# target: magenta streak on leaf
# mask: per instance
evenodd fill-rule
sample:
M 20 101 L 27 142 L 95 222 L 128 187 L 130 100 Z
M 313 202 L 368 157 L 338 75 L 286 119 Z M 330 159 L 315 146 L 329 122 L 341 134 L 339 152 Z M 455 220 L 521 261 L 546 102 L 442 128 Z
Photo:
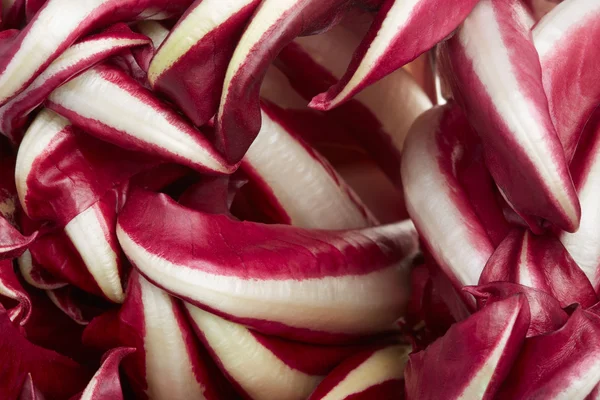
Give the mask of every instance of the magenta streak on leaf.
M 137 398 L 151 398 L 161 400 L 182 400 L 200 398 L 211 400 L 229 398 L 229 392 L 220 393 L 222 376 L 216 371 L 204 349 L 197 342 L 191 327 L 187 321 L 181 303 L 148 282 L 136 272 L 132 272 L 129 281 L 125 303 L 117 312 L 109 312 L 94 319 L 88 326 L 84 334 L 84 343 L 102 348 L 111 348 L 117 346 L 124 346 L 136 348 L 136 352 L 122 362 L 123 369 Z
M 454 95 L 483 141 L 486 163 L 496 183 L 507 200 L 519 215 L 528 221 L 534 231 L 539 232 L 544 228 L 544 222 L 537 219 L 546 220 L 567 231 L 577 231 L 580 218 L 580 207 L 567 166 L 563 149 L 551 119 L 546 96 L 543 89 L 541 67 L 530 33 L 527 12 L 518 0 L 498 1 L 482 0 L 478 4 L 453 37 L 442 45 L 441 58 L 449 77 Z
M 50 95 L 48 106 L 94 136 L 128 149 L 139 151 L 188 166 L 202 172 L 216 174 L 226 174 L 234 171 L 236 167 L 227 164 L 201 133 L 190 125 L 168 106 L 153 96 L 151 92 L 143 87 L 121 70 L 109 65 L 100 65 L 92 68 L 58 88 Z
M 404 371 L 408 358 L 410 347 L 405 345 L 395 345 L 362 352 L 344 361 L 325 378 L 310 396 L 308 400 L 335 399 L 344 399 L 367 400 L 371 398 L 383 399 L 396 398 L 404 389 L 403 381 Z M 368 397 L 376 393 L 377 397 Z
M 529 338 L 525 342 L 517 360 L 499 393 L 499 398 L 521 399 L 544 398 L 567 399 L 585 398 L 594 388 L 600 380 L 600 370 L 598 366 L 600 362 L 600 317 L 578 307 L 572 314 L 567 322 L 561 329 L 547 334 Z
M 31 302 L 28 293 L 24 290 L 15 273 L 13 266 L 12 261 L 8 260 L 0 260 L 0 301 L 2 297 L 14 300 L 19 303 L 14 308 L 7 310 L 11 321 L 18 325 L 22 325 L 26 324 L 31 312 Z
M 18 400 L 45 400 L 45 397 L 33 383 L 33 380 L 31 374 L 28 374 L 22 387 L 21 392 L 19 395 Z
M 557 238 L 551 233 L 543 235 L 535 235 L 527 230 L 515 228 L 496 249 L 486 265 L 481 275 L 479 283 L 484 284 L 495 282 L 508 282 L 515 283 L 533 288 L 548 293 L 558 300 L 562 308 L 574 303 L 578 303 L 585 307 L 589 307 L 597 302 L 598 298 L 589 280 Z
M 21 127 L 25 122 L 25 117 L 45 100 L 48 95 L 56 88 L 78 73 L 103 60 L 125 49 L 135 46 L 147 45 L 150 41 L 144 36 L 133 32 L 124 24 L 119 24 L 101 33 L 89 37 L 67 49 L 42 72 L 37 77 L 33 82 L 18 95 L 5 104 L 0 109 L 0 130 L 8 137 L 15 142 L 19 142 L 21 138 L 15 133 L 15 129 Z
M 291 365 L 296 359 L 309 359 L 316 360 L 321 356 L 311 345 L 296 343 L 291 344 L 294 349 L 291 359 L 281 358 L 279 354 L 266 346 L 265 342 L 273 340 L 283 342 L 279 339 L 266 337 L 255 333 L 241 325 L 226 320 L 186 303 L 187 313 L 196 333 L 211 354 L 213 359 L 219 366 L 224 374 L 232 383 L 236 390 L 246 398 L 257 400 L 281 399 L 298 400 L 304 400 L 314 389 L 323 377 L 317 374 L 312 374 L 298 369 Z M 251 354 L 253 357 L 244 357 L 244 354 Z M 343 356 L 345 352 L 340 352 L 338 356 Z M 272 378 L 277 375 L 277 379 Z
M 162 0 L 97 0 L 82 2 L 75 2 L 68 0 L 48 0 L 42 8 L 14 40 L 11 46 L 6 49 L 5 55 L 0 63 L 0 105 L 4 104 L 24 89 L 53 61 L 67 48 L 80 37 L 86 33 L 102 27 L 117 21 L 127 21 L 152 17 L 166 17 L 183 10 L 190 4 L 192 0 L 178 0 L 174 1 Z M 47 31 L 52 31 L 54 35 L 48 36 Z
M 24 337 L 18 327 L 10 321 L 5 310 L 0 307 L 0 352 L 3 356 L 3 360 L 11 362 L 5 362 L 0 365 L 0 394 L 2 398 L 9 399 L 17 398 L 28 375 L 31 374 L 34 385 L 44 394 L 47 400 L 55 400 L 68 398 L 84 388 L 91 375 L 87 369 L 65 356 L 33 344 Z
M 467 157 L 466 146 L 469 140 L 470 129 L 461 112 L 453 103 L 443 107 L 436 107 L 420 116 L 411 129 L 404 150 L 402 164 L 402 177 L 407 208 L 423 240 L 437 262 L 456 287 L 476 284 L 487 260 L 493 252 L 494 247 L 487 233 L 469 199 L 468 194 L 457 179 L 457 167 L 462 157 Z
M 467 16 L 479 0 L 414 0 L 406 1 L 386 0 L 379 11 L 369 31 L 356 51 L 344 76 L 326 92 L 314 97 L 309 106 L 322 110 L 327 110 L 333 108 L 347 100 L 366 87 L 398 69 L 416 58 L 452 33 Z
M 249 18 L 261 0 L 196 0 L 186 11 L 158 51 L 152 61 L 149 71 L 149 81 L 154 89 L 166 94 L 191 120 L 197 126 L 204 125 L 217 111 L 223 83 L 228 64 L 238 41 Z
M 94 375 L 85 389 L 80 395 L 74 396 L 71 400 L 124 400 L 119 373 L 119 367 L 123 359 L 136 351 L 136 349 L 131 347 L 120 347 L 111 350 L 104 355 L 102 365 Z
M 597 42 L 600 37 L 600 3 L 593 0 L 568 0 L 561 3 L 543 18 L 533 31 L 533 39 L 540 58 L 544 86 L 548 99 L 552 120 L 564 147 L 566 159 L 570 161 L 573 155 L 584 126 L 594 110 L 600 103 L 600 84 L 595 71 L 595 62 L 600 56 Z
M 225 77 L 218 114 L 215 121 L 217 146 L 231 164 L 240 161 L 260 129 L 260 114 L 259 93 L 261 84 L 268 67 L 282 49 L 297 36 L 318 32 L 336 23 L 347 7 L 348 0 L 263 0 L 256 10 L 238 44 L 229 64 Z
M 347 229 L 360 228 L 375 225 L 377 221 L 361 202 L 359 198 L 335 171 L 333 167 L 319 154 L 304 142 L 290 126 L 287 112 L 271 104 L 263 103 L 261 107 L 262 113 L 262 121 L 261 131 L 248 150 L 242 162 L 241 167 L 254 185 L 258 187 L 272 208 L 280 211 L 281 216 L 277 222 L 285 223 L 304 228 L 331 229 Z
M 544 292 L 527 286 L 506 282 L 494 282 L 478 286 L 466 287 L 463 289 L 474 296 L 478 300 L 479 309 L 516 294 L 521 293 L 526 296 L 529 306 L 531 319 L 527 334 L 527 337 L 535 336 L 556 330 L 563 326 L 568 318 L 568 314 L 561 308 L 561 304 L 551 295 Z
M 412 123 L 418 115 L 431 107 L 431 103 L 422 90 L 410 75 L 405 71 L 399 70 L 380 82 L 374 84 L 352 100 L 325 114 L 330 119 L 356 139 L 373 158 L 396 185 L 400 186 L 400 155 L 405 137 Z M 360 38 L 343 26 L 338 26 L 326 33 L 318 36 L 298 38 L 295 43 L 291 43 L 283 49 L 276 62 L 279 67 L 288 77 L 293 87 L 307 100 L 318 93 L 327 89 L 343 73 Z
M 467 319 L 452 326 L 445 335 L 424 350 L 410 356 L 405 373 L 407 399 L 452 399 L 465 398 L 492 399 L 507 375 L 523 344 L 528 327 L 530 317 L 528 304 L 525 296 L 518 294 L 489 305 Z
M 305 341 L 328 341 L 387 331 L 402 313 L 408 297 L 406 290 L 408 274 L 406 267 L 416 252 L 416 234 L 410 222 L 352 231 L 315 231 L 280 225 L 266 225 L 248 222 L 237 222 L 225 216 L 204 214 L 178 205 L 166 196 L 139 191 L 130 196 L 119 216 L 117 231 L 120 243 L 129 259 L 146 277 L 165 290 L 196 305 L 252 327 L 267 334 L 276 334 Z M 162 235 L 166 231 L 170 232 L 169 236 Z M 356 314 L 364 316 L 357 320 Z
M 35 262 L 32 257 L 30 250 L 26 250 L 18 259 L 19 270 L 24 280 L 29 284 L 39 289 L 50 290 L 57 289 L 68 284 L 65 280 L 56 277 L 45 268 Z
M 590 280 L 596 292 L 600 292 L 600 233 L 597 228 L 600 216 L 598 200 L 598 192 L 600 188 L 600 161 L 598 155 L 600 151 L 600 108 L 598 108 L 591 117 L 579 142 L 575 155 L 571 164 L 571 173 L 580 199 L 582 210 L 582 220 L 579 230 L 574 233 L 561 232 L 559 238 L 565 247 Z

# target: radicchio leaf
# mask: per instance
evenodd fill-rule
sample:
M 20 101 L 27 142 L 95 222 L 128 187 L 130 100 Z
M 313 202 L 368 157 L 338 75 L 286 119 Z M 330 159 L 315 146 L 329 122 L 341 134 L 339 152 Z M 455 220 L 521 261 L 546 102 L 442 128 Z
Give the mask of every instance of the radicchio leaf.
M 3 297 L 8 298 L 18 302 L 17 306 L 6 311 L 11 321 L 18 325 L 24 325 L 27 321 L 30 315 L 32 305 L 28 293 L 24 290 L 15 273 L 12 261 L 8 260 L 0 260 L 0 304 Z
M 343 399 L 363 400 L 376 399 L 390 399 L 397 398 L 404 390 L 404 371 L 410 350 L 410 346 L 396 345 L 359 353 L 345 361 L 340 365 L 325 378 L 310 396 L 308 400 Z
M 553 234 L 535 235 L 525 229 L 514 229 L 497 248 L 489 260 L 481 275 L 479 283 L 484 284 L 495 282 L 509 282 L 527 286 L 548 293 L 558 300 L 563 308 L 573 303 L 578 303 L 587 308 L 597 302 L 598 298 L 589 280 L 559 241 Z
M 186 303 L 186 309 L 196 332 L 226 376 L 244 396 L 255 400 L 284 399 L 291 399 L 305 400 L 320 382 L 324 375 L 343 360 L 356 351 L 356 346 L 320 346 L 288 341 L 259 334 L 243 326 L 226 320 Z M 252 357 L 244 357 L 243 354 L 252 354 Z
M 119 366 L 123 359 L 137 350 L 135 348 L 127 347 L 120 347 L 109 351 L 104 355 L 102 365 L 94 375 L 85 389 L 80 395 L 75 396 L 70 400 L 104 400 L 102 399 L 120 400 L 124 400 L 119 373 Z
M 283 47 L 300 35 L 318 32 L 336 23 L 348 6 L 348 0 L 263 0 L 256 10 L 233 54 L 226 73 L 219 105 L 219 111 L 215 121 L 218 148 L 224 155 L 228 162 L 235 163 L 241 160 L 246 151 L 260 130 L 260 113 L 259 96 L 260 86 L 268 67 Z
M 494 250 L 493 244 L 477 214 L 467 193 L 458 181 L 457 172 L 461 157 L 465 157 L 471 131 L 459 109 L 453 104 L 441 107 L 435 107 L 418 118 L 412 128 L 407 139 L 402 161 L 402 177 L 407 209 L 426 245 L 439 265 L 456 287 L 476 284 L 485 265 Z M 490 203 L 488 208 L 493 209 Z
M 260 133 L 249 148 L 240 166 L 254 185 L 258 186 L 266 200 L 278 215 L 277 221 L 305 228 L 334 229 L 346 229 L 359 228 L 374 225 L 376 220 L 360 201 L 358 197 L 335 171 L 331 165 L 319 154 L 302 141 L 286 121 L 286 112 L 272 105 L 263 104 L 261 108 L 263 120 Z
M 579 230 L 574 233 L 561 232 L 559 238 L 565 247 L 589 279 L 597 293 L 600 292 L 600 233 L 596 226 L 600 221 L 600 211 L 597 194 L 600 189 L 600 160 L 598 156 L 600 152 L 600 107 L 594 113 L 587 124 L 578 146 L 571 165 L 571 173 L 577 189 L 582 209 L 582 220 Z
M 552 120 L 563 145 L 567 161 L 571 160 L 581 133 L 592 112 L 600 103 L 600 83 L 595 72 L 594 62 L 600 55 L 597 42 L 600 38 L 600 3 L 593 0 L 565 0 L 545 16 L 533 30 L 533 38 L 541 63 L 544 88 L 547 95 Z
M 406 291 L 407 267 L 417 250 L 416 235 L 411 222 L 406 222 L 354 231 L 310 231 L 294 227 L 234 221 L 225 216 L 211 215 L 184 208 L 164 195 L 138 191 L 130 196 L 119 217 L 117 231 L 120 243 L 129 259 L 146 277 L 165 290 L 203 308 L 266 333 L 308 341 L 338 341 L 389 330 L 394 321 L 400 316 L 408 298 Z
M 177 23 L 153 59 L 149 71 L 148 79 L 153 88 L 168 95 L 192 121 L 196 125 L 200 126 L 207 122 L 217 111 L 223 83 L 228 64 L 238 41 L 248 20 L 261 0 L 196 0 Z
M 554 297 L 544 292 L 527 286 L 506 282 L 493 282 L 475 287 L 466 287 L 463 289 L 474 296 L 478 300 L 479 309 L 516 294 L 521 293 L 526 296 L 529 306 L 531 319 L 527 334 L 527 338 L 560 329 L 568 319 L 568 314 L 561 308 L 561 304 Z
M 420 114 L 431 107 L 431 102 L 417 83 L 406 71 L 398 70 L 387 77 L 365 89 L 352 100 L 325 114 L 331 120 L 333 126 L 338 126 L 353 137 L 367 151 L 394 183 L 400 186 L 399 168 L 401 151 L 407 134 L 411 125 Z M 341 77 L 351 59 L 353 50 L 359 45 L 360 37 L 342 24 L 321 35 L 298 38 L 282 50 L 276 63 L 289 79 L 293 87 L 307 100 L 324 90 Z
M 326 92 L 314 97 L 309 106 L 319 109 L 326 110 L 333 108 L 347 100 L 366 87 L 403 66 L 434 46 L 452 33 L 467 16 L 479 0 L 412 0 L 408 1 L 386 0 L 382 5 L 368 33 L 353 57 L 352 62 L 342 78 Z M 422 28 L 426 23 L 427 29 Z
M 156 287 L 134 271 L 129 278 L 125 303 L 118 311 L 106 313 L 93 320 L 86 329 L 83 342 L 102 348 L 121 346 L 136 348 L 136 352 L 127 357 L 122 363 L 122 367 L 137 398 L 150 398 L 160 400 L 180 400 L 202 398 L 209 400 L 217 400 L 227 398 L 227 392 L 221 396 L 219 392 L 219 379 L 205 353 L 198 345 L 179 302 L 160 289 Z
M 524 218 L 535 232 L 541 232 L 546 220 L 567 231 L 573 232 L 578 229 L 580 217 L 580 207 L 569 172 L 565 155 L 550 116 L 547 99 L 544 90 L 539 59 L 531 37 L 529 16 L 519 0 L 505 0 L 501 1 L 481 0 L 453 37 L 441 45 L 442 61 L 449 77 L 454 95 L 483 141 L 487 165 L 503 195 L 518 214 Z
M 205 172 L 216 174 L 232 173 L 236 168 L 227 164 L 217 152 L 213 150 L 207 139 L 165 104 L 158 100 L 146 89 L 121 70 L 107 64 L 103 64 L 92 68 L 58 88 L 50 95 L 48 107 L 68 118 L 76 125 L 97 137 L 125 148 L 144 152 Z
M 93 0 L 84 2 L 67 0 L 48 0 L 27 26 L 13 40 L 0 63 L 0 105 L 4 104 L 24 89 L 53 61 L 76 40 L 88 32 L 116 21 L 129 21 L 137 19 L 164 19 L 186 8 L 193 0 Z M 48 30 L 54 34 L 48 35 Z
M 452 326 L 447 333 L 424 350 L 410 355 L 405 374 L 407 399 L 450 399 L 469 398 L 492 399 L 507 375 L 523 344 L 529 324 L 529 307 L 525 296 L 518 294 L 487 306 L 467 319 Z
M 589 394 L 600 381 L 600 371 L 597 367 L 600 360 L 600 317 L 577 307 L 566 323 L 561 329 L 547 334 L 529 338 L 525 341 L 519 357 L 498 394 L 499 398 L 521 399 L 542 398 L 568 399 L 583 398 Z
M 16 143 L 21 139 L 15 130 L 25 124 L 24 117 L 41 104 L 52 91 L 76 74 L 109 57 L 128 48 L 135 46 L 147 45 L 150 41 L 145 36 L 134 33 L 125 24 L 119 24 L 101 33 L 91 36 L 68 48 L 29 84 L 22 92 L 0 107 L 0 131 Z

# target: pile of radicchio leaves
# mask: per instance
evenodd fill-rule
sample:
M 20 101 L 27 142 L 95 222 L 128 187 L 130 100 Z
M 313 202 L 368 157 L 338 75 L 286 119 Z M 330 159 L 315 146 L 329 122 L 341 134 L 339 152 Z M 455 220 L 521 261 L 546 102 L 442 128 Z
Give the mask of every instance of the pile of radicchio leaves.
M 600 399 L 600 103 L 600 0 L 7 0 L 1 2 L 0 67 L 0 399 L 164 399 L 347 400 L 380 399 Z

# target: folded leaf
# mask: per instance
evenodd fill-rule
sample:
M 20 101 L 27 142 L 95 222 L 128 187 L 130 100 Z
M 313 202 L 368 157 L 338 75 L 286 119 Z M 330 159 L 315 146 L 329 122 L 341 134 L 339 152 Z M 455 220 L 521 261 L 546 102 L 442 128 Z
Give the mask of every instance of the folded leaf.
M 579 230 L 574 233 L 561 232 L 559 238 L 572 257 L 590 280 L 596 292 L 600 292 L 600 233 L 596 227 L 600 220 L 600 208 L 598 202 L 598 192 L 600 188 L 600 160 L 598 156 L 600 152 L 600 109 L 592 115 L 586 126 L 571 165 L 571 171 L 581 204 L 582 210 L 582 220 Z
M 366 87 L 403 66 L 434 46 L 453 32 L 469 14 L 479 0 L 415 0 L 407 1 L 385 0 L 382 5 L 368 33 L 353 57 L 352 61 L 343 77 L 326 92 L 317 96 L 311 101 L 310 106 L 324 111 L 333 108 L 347 100 Z M 424 29 L 425 24 L 428 28 Z
M 106 64 L 93 67 L 55 90 L 49 97 L 48 107 L 69 119 L 75 125 L 97 137 L 125 148 L 144 152 L 167 160 L 185 165 L 204 173 L 223 174 L 234 172 L 235 167 L 227 164 L 211 146 L 207 139 L 165 104 L 160 101 L 132 78 L 118 68 Z
M 4 104 L 24 89 L 53 61 L 66 49 L 80 37 L 89 32 L 111 23 L 119 21 L 129 21 L 137 19 L 163 19 L 183 10 L 190 4 L 192 0 L 178 0 L 174 1 L 162 0 L 95 0 L 83 2 L 73 2 L 69 0 L 48 0 L 46 3 L 14 40 L 0 63 L 0 105 Z M 54 34 L 48 35 L 48 30 Z
M 106 399 L 123 400 L 123 393 L 120 380 L 119 371 L 119 366 L 123 359 L 137 350 L 135 348 L 121 347 L 108 351 L 103 358 L 104 359 L 102 365 L 94 375 L 85 389 L 81 394 L 74 397 L 70 400 L 99 400 Z
M 469 159 L 470 154 L 465 151 L 469 145 L 471 130 L 457 106 L 452 104 L 442 107 L 436 107 L 420 116 L 411 129 L 405 145 L 402 162 L 402 178 L 407 209 L 426 245 L 439 265 L 456 287 L 476 284 L 488 258 L 493 254 L 494 247 L 466 192 L 457 177 L 458 166 L 461 162 L 461 158 Z M 488 203 L 488 208 L 493 210 L 493 205 Z
M 394 183 L 400 185 L 399 169 L 400 157 L 405 138 L 411 125 L 420 114 L 431 107 L 431 102 L 415 80 L 406 71 L 398 70 L 380 81 L 371 85 L 353 99 L 326 113 L 327 117 L 358 141 L 361 145 L 373 158 Z M 307 100 L 328 88 L 342 76 L 351 60 L 352 54 L 362 38 L 348 27 L 341 24 L 323 34 L 298 38 L 282 50 L 276 63 L 289 79 L 293 87 Z
M 280 51 L 297 36 L 318 32 L 336 23 L 347 6 L 348 0 L 263 0 L 257 8 L 238 44 L 232 56 L 226 72 L 219 107 L 219 111 L 215 121 L 217 146 L 228 162 L 235 163 L 242 159 L 246 151 L 260 130 L 260 111 L 259 96 L 260 86 L 268 67 Z
M 15 130 L 25 123 L 24 118 L 45 100 L 48 95 L 56 88 L 78 73 L 105 59 L 126 49 L 135 46 L 147 45 L 150 41 L 142 35 L 134 33 L 125 24 L 119 24 L 101 33 L 91 36 L 68 48 L 29 84 L 22 92 L 0 107 L 0 130 L 8 137 L 15 142 L 19 142 L 20 138 Z
M 26 250 L 18 259 L 19 270 L 24 280 L 29 284 L 39 289 L 51 290 L 66 286 L 68 284 L 65 280 L 58 278 L 53 275 L 43 267 L 34 262 L 30 251 Z
M 93 320 L 88 326 L 84 335 L 84 342 L 98 347 L 107 348 L 122 346 L 136 348 L 136 352 L 128 356 L 122 363 L 122 367 L 137 398 L 150 398 L 160 400 L 199 399 L 216 400 L 227 398 L 228 392 L 220 394 L 220 377 L 214 373 L 212 365 L 196 341 L 179 302 L 147 281 L 136 272 L 132 272 L 128 282 L 126 300 L 118 312 L 107 313 Z
M 250 180 L 262 193 L 263 200 L 268 204 L 272 214 L 277 214 L 276 221 L 304 228 L 331 229 L 345 229 L 360 228 L 376 224 L 376 220 L 361 202 L 358 197 L 323 157 L 307 145 L 289 125 L 286 120 L 288 116 L 285 111 L 273 105 L 264 104 L 261 106 L 263 123 L 259 134 L 242 160 L 241 167 Z
M 154 57 L 150 66 L 148 79 L 154 89 L 164 93 L 177 104 L 197 127 L 207 122 L 217 111 L 226 70 L 237 43 L 248 20 L 261 0 L 196 0 L 187 10 L 185 14 L 178 22 Z
M 577 231 L 580 218 L 580 207 L 561 144 L 551 119 L 546 96 L 542 82 L 542 74 L 539 59 L 531 37 L 529 15 L 519 0 L 492 1 L 484 0 L 479 2 L 453 37 L 441 45 L 441 59 L 451 84 L 454 96 L 465 111 L 471 123 L 482 139 L 487 165 L 496 183 L 509 203 L 520 216 L 524 218 L 535 232 L 539 232 L 544 228 L 544 219 L 569 232 Z
M 131 262 L 150 280 L 165 290 L 198 306 L 263 332 L 306 341 L 330 341 L 348 340 L 359 335 L 371 334 L 390 330 L 395 320 L 400 317 L 406 304 L 407 266 L 417 250 L 416 235 L 411 222 L 352 231 L 311 231 L 293 227 L 234 221 L 225 216 L 206 214 L 181 207 L 164 195 L 139 191 L 130 196 L 119 217 L 117 231 L 120 243 Z
M 28 294 L 23 288 L 14 270 L 12 261 L 6 260 L 2 260 L 0 263 L 0 296 L 11 299 L 19 303 L 16 306 L 8 310 L 7 310 L 10 320 L 17 325 L 22 325 L 26 324 L 31 312 L 31 302 Z
M 529 324 L 529 308 L 525 296 L 518 294 L 485 307 L 467 319 L 452 326 L 447 333 L 424 350 L 410 355 L 405 374 L 407 399 L 454 399 L 465 398 L 492 399 L 509 372 L 522 347 Z
M 553 234 L 535 235 L 525 229 L 514 229 L 497 248 L 489 260 L 481 275 L 479 283 L 484 284 L 495 282 L 508 282 L 515 283 L 533 288 L 548 293 L 558 300 L 562 308 L 574 303 L 578 303 L 587 308 L 597 302 L 598 298 L 589 280 L 571 257 L 567 251 Z
M 564 325 L 568 318 L 568 314 L 561 308 L 561 304 L 551 295 L 539 290 L 526 286 L 505 282 L 494 282 L 474 287 L 466 287 L 463 289 L 474 296 L 478 302 L 479 308 L 482 308 L 516 294 L 521 293 L 526 297 L 529 305 L 531 319 L 527 334 L 527 337 L 535 336 L 547 333 L 558 329 Z
M 499 398 L 521 399 L 542 398 L 567 399 L 585 398 L 600 381 L 600 371 L 597 367 L 600 359 L 600 318 L 596 315 L 577 308 L 563 327 L 555 332 L 526 339 L 518 359 L 513 367 L 502 388 L 498 394 Z

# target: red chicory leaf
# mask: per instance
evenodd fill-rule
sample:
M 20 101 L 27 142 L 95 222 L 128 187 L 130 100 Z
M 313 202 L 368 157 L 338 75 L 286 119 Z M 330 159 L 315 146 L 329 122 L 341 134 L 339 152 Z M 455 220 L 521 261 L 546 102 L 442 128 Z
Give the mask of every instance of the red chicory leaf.
M 226 72 L 219 107 L 219 111 L 215 121 L 217 145 L 229 163 L 235 163 L 241 160 L 246 151 L 260 130 L 260 111 L 259 96 L 260 86 L 268 67 L 280 51 L 297 36 L 318 32 L 338 22 L 345 9 L 349 7 L 348 0 L 263 0 L 257 8 L 241 38 L 232 56 Z
M 40 10 L 14 40 L 0 63 L 0 105 L 4 104 L 24 89 L 53 61 L 78 38 L 89 32 L 117 21 L 129 21 L 137 19 L 163 19 L 184 10 L 193 0 L 97 0 L 82 2 L 67 0 L 48 0 Z M 48 31 L 53 33 L 50 37 Z
M 357 348 L 352 346 L 320 346 L 288 341 L 259 334 L 243 326 L 226 320 L 186 303 L 185 306 L 195 331 L 223 372 L 240 393 L 253 400 L 286 399 L 305 400 L 325 375 L 345 358 L 356 352 Z M 252 357 L 244 357 L 245 354 L 252 354 Z
M 124 400 L 119 373 L 119 366 L 123 359 L 137 350 L 135 348 L 127 347 L 120 347 L 109 351 L 103 357 L 102 365 L 94 375 L 85 389 L 80 395 L 75 396 L 70 400 Z
M 460 184 L 457 175 L 457 165 L 462 158 L 470 155 L 464 151 L 470 139 L 471 129 L 456 105 L 451 104 L 441 107 L 436 107 L 425 113 L 413 124 L 405 146 L 402 162 L 402 178 L 407 209 L 426 246 L 430 251 L 436 261 L 455 286 L 460 287 L 477 283 L 480 275 L 488 259 L 494 251 L 494 247 L 465 190 Z
M 138 191 L 131 195 L 119 216 L 117 231 L 120 243 L 129 259 L 146 277 L 165 290 L 203 308 L 266 333 L 309 341 L 338 341 L 389 330 L 406 305 L 407 266 L 415 255 L 417 245 L 415 229 L 409 221 L 391 225 L 347 231 L 313 231 L 287 226 L 235 221 L 225 216 L 207 214 L 182 207 L 164 195 Z M 240 261 L 246 268 L 239 269 Z
M 541 63 L 544 88 L 547 95 L 552 119 L 564 148 L 567 161 L 571 161 L 579 138 L 586 123 L 594 110 L 600 103 L 600 83 L 595 72 L 595 61 L 600 55 L 597 42 L 600 37 L 600 3 L 593 0 L 567 0 L 558 5 L 539 22 L 532 32 L 534 41 Z
M 318 95 L 311 101 L 310 106 L 324 111 L 333 108 L 347 100 L 366 87 L 408 63 L 450 35 L 469 14 L 479 0 L 412 0 L 408 1 L 386 0 L 382 5 L 369 31 L 353 56 L 352 61 L 343 77 L 325 93 Z
M 600 108 L 598 108 L 589 120 L 583 133 L 571 165 L 571 172 L 580 199 L 582 210 L 582 220 L 579 230 L 574 233 L 561 232 L 558 236 L 565 247 L 590 280 L 596 292 L 600 292 L 600 233 L 597 227 L 600 220 L 600 210 L 598 202 L 598 191 L 600 187 L 600 160 L 598 156 L 600 149 Z
M 119 24 L 98 34 L 88 37 L 67 49 L 42 72 L 22 92 L 0 107 L 0 131 L 14 142 L 20 142 L 16 129 L 21 127 L 25 122 L 25 117 L 45 100 L 48 95 L 56 88 L 78 73 L 101 61 L 130 47 L 148 45 L 149 39 L 142 35 L 134 33 L 124 24 Z
M 205 173 L 226 174 L 235 171 L 235 166 L 228 165 L 199 131 L 195 129 L 168 106 L 153 96 L 151 92 L 142 86 L 120 69 L 107 64 L 102 64 L 92 68 L 53 91 L 48 100 L 48 107 L 69 119 L 72 123 L 99 138 L 125 148 L 139 151 L 154 155 L 166 160 L 182 164 Z
M 241 167 L 253 185 L 257 186 L 262 193 L 265 203 L 279 214 L 278 222 L 306 228 L 333 229 L 345 229 L 360 228 L 377 224 L 376 220 L 361 202 L 358 197 L 326 160 L 303 141 L 290 125 L 287 113 L 273 105 L 264 103 L 261 107 L 262 121 L 261 130 L 242 160 Z
M 580 306 L 573 313 L 565 325 L 560 329 L 551 333 L 530 338 L 525 341 L 519 357 L 498 394 L 499 398 L 521 399 L 542 398 L 568 399 L 585 398 L 600 381 L 600 370 L 598 366 L 600 359 L 600 316 L 584 311 Z
M 462 288 L 467 292 L 473 295 L 478 301 L 479 309 L 516 294 L 520 293 L 526 296 L 529 306 L 531 319 L 527 334 L 528 337 L 544 334 L 558 329 L 564 325 L 568 318 L 568 314 L 561 308 L 561 304 L 554 297 L 544 292 L 527 286 L 506 282 L 494 282 L 486 284 Z
M 529 230 L 515 228 L 497 248 L 488 261 L 478 283 L 483 284 L 494 282 L 508 282 L 515 283 L 533 288 L 548 293 L 558 300 L 563 308 L 573 303 L 578 303 L 586 308 L 596 303 L 598 298 L 588 278 L 575 262 L 561 243 L 552 233 L 541 235 L 534 235 Z
M 196 0 L 177 23 L 153 59 L 148 72 L 148 80 L 154 89 L 164 93 L 198 126 L 205 124 L 217 111 L 223 83 L 228 64 L 238 41 L 248 20 L 261 0 Z
M 341 364 L 324 379 L 307 400 L 342 399 L 362 400 L 377 399 L 394 399 L 401 398 L 404 388 L 404 371 L 408 358 L 410 347 L 405 345 L 393 345 L 360 353 L 346 360 Z
M 441 58 L 456 98 L 481 138 L 484 146 L 486 163 L 499 188 L 509 203 L 530 225 L 535 232 L 541 232 L 545 220 L 569 232 L 577 231 L 580 219 L 580 207 L 561 144 L 551 119 L 543 83 L 539 58 L 531 37 L 529 15 L 519 0 L 505 0 L 501 1 L 481 0 L 453 37 L 441 45 Z
M 37 346 L 26 339 L 18 328 L 9 320 L 7 312 L 0 307 L 0 352 L 5 360 L 0 367 L 0 397 L 7 399 L 17 398 L 28 375 L 31 374 L 33 383 L 45 396 L 46 400 L 55 400 L 68 398 L 83 389 L 91 376 L 88 370 L 69 358 L 53 351 Z
M 405 374 L 407 399 L 448 399 L 471 398 L 492 399 L 509 372 L 522 347 L 529 324 L 529 307 L 525 296 L 518 294 L 487 306 L 467 319 L 452 326 L 447 333 L 424 350 L 410 355 Z
M 101 315 L 92 321 L 85 330 L 84 343 L 102 348 L 111 348 L 117 346 L 131 347 L 138 350 L 122 361 L 122 367 L 137 398 L 150 398 L 159 400 L 204 398 L 208 400 L 217 400 L 228 397 L 229 392 L 220 393 L 222 379 L 195 338 L 192 330 L 186 319 L 181 303 L 150 283 L 134 270 L 129 279 L 125 302 L 119 310 Z

